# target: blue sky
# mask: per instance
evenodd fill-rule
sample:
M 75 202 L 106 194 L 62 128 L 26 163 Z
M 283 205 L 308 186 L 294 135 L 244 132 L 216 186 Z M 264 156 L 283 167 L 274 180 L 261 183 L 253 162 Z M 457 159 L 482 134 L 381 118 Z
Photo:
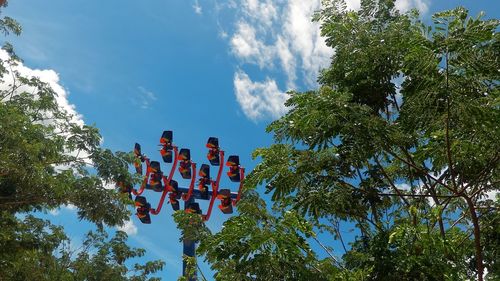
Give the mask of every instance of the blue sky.
M 11 2 L 4 13 L 18 20 L 25 30 L 20 38 L 9 37 L 27 67 L 34 69 L 50 69 L 57 72 L 49 78 L 62 85 L 65 96 L 85 123 L 94 124 L 99 128 L 104 139 L 103 145 L 114 150 L 130 151 L 135 141 L 141 143 L 145 152 L 153 159 L 160 159 L 156 146 L 163 129 L 174 130 L 174 142 L 180 147 L 190 148 L 193 160 L 199 164 L 207 163 L 205 144 L 208 137 L 217 135 L 226 154 L 240 154 L 242 164 L 250 170 L 256 163 L 249 158 L 253 149 L 273 143 L 271 136 L 265 133 L 265 127 L 271 121 L 287 111 L 282 104 L 286 97 L 283 93 L 291 89 L 303 90 L 314 88 L 316 75 L 319 69 L 328 65 L 332 52 L 324 45 L 317 26 L 309 21 L 312 12 L 319 8 L 319 0 L 304 1 L 264 0 L 182 0 L 112 1 L 23 0 Z M 181 268 L 180 261 L 182 246 L 178 242 L 179 234 L 170 216 L 172 210 L 167 205 L 159 216 L 153 216 L 153 225 L 143 225 L 134 217 L 129 226 L 131 244 L 148 249 L 147 259 L 163 258 L 167 264 L 161 275 L 166 280 L 176 280 Z M 500 2 L 488 0 L 465 1 L 409 0 L 398 0 L 397 5 L 402 11 L 412 7 L 419 7 L 427 21 L 433 12 L 462 5 L 470 9 L 472 16 L 484 9 L 487 17 L 500 17 Z M 51 215 L 51 219 L 65 226 L 68 233 L 77 239 L 81 238 L 80 223 L 75 221 L 74 210 L 63 208 L 58 214 Z M 215 209 L 208 226 L 216 231 L 226 217 Z M 225 178 L 221 185 L 235 190 L 237 186 Z M 350 8 L 359 7 L 359 1 L 347 1 Z M 177 174 L 175 178 L 185 187 L 188 183 Z M 159 195 L 148 193 L 155 206 Z M 207 265 L 201 265 L 207 276 L 211 275 Z

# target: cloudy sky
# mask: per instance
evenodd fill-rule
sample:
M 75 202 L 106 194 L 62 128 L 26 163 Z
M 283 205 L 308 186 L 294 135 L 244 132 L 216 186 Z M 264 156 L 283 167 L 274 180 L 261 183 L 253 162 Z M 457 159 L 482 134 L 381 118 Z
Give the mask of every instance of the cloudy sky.
M 316 87 L 316 75 L 321 68 L 327 66 L 333 53 L 325 44 L 319 33 L 318 26 L 310 21 L 312 13 L 320 8 L 320 0 L 179 0 L 111 1 L 24 0 L 11 2 L 3 13 L 18 20 L 23 25 L 23 33 L 20 38 L 8 37 L 24 61 L 26 71 L 42 77 L 57 88 L 62 105 L 73 108 L 83 122 L 97 125 L 104 138 L 104 146 L 115 150 L 130 151 L 135 141 L 141 143 L 146 153 L 153 159 L 160 159 L 156 145 L 163 130 L 174 130 L 174 142 L 180 147 L 191 148 L 192 159 L 199 164 L 206 163 L 204 144 L 209 136 L 218 136 L 222 148 L 229 154 L 240 154 L 243 165 L 250 169 L 256 164 L 249 156 L 254 149 L 271 144 L 271 136 L 265 133 L 265 125 L 286 112 L 283 103 L 286 98 L 285 91 L 293 89 L 302 91 Z M 158 216 L 153 216 L 151 225 L 142 225 L 135 217 L 123 228 L 131 235 L 131 244 L 148 249 L 148 259 L 163 258 L 167 263 L 161 275 L 166 280 L 175 280 L 181 271 L 180 258 L 183 250 L 168 207 Z M 397 7 L 403 11 L 417 7 L 427 21 L 433 12 L 462 5 L 468 8 L 474 16 L 484 9 L 487 17 L 500 17 L 500 2 L 490 0 L 448 1 L 426 0 L 397 0 Z M 75 221 L 74 208 L 69 206 L 48 214 L 54 222 L 62 224 L 73 239 L 81 239 L 80 225 L 85 223 Z M 208 225 L 214 230 L 219 229 L 225 217 L 215 211 Z M 359 9 L 359 0 L 347 0 L 349 9 Z M 236 189 L 226 178 L 221 186 Z M 147 194 L 155 206 L 158 194 Z M 201 265 L 205 274 L 210 272 L 207 265 Z M 182 186 L 189 184 L 176 176 Z M 340 249 L 334 251 L 341 256 Z

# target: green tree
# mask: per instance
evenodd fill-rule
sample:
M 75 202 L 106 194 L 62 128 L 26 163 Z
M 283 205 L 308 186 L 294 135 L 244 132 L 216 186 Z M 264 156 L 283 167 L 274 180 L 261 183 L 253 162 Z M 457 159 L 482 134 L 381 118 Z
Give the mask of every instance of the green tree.
M 330 67 L 322 71 L 318 79 L 320 85 L 317 90 L 302 93 L 291 92 L 286 104 L 290 109 L 286 115 L 270 124 L 267 130 L 273 133 L 276 144 L 254 151 L 254 157 L 262 160 L 246 180 L 245 186 L 251 190 L 264 183 L 274 202 L 274 211 L 266 214 L 274 224 L 262 219 L 262 210 L 246 211 L 246 203 L 241 203 L 240 214 L 226 222 L 221 232 L 201 242 L 200 251 L 218 272 L 215 278 L 225 280 L 223 276 L 237 276 L 242 279 L 269 280 L 270 276 L 283 280 L 309 280 L 301 272 L 320 275 L 315 279 L 346 280 L 448 280 L 483 279 L 485 265 L 492 281 L 498 278 L 498 245 L 495 239 L 499 233 L 494 224 L 498 210 L 498 201 L 485 200 L 487 192 L 499 192 L 500 120 L 498 84 L 500 80 L 498 19 L 484 20 L 481 15 L 475 18 L 469 16 L 467 10 L 460 8 L 435 14 L 430 27 L 421 22 L 416 11 L 401 15 L 395 8 L 393 0 L 363 0 L 359 11 L 347 11 L 342 0 L 323 1 L 323 8 L 316 16 L 328 46 L 335 50 Z M 354 223 L 359 233 L 345 254 L 341 264 L 317 260 L 306 241 L 295 237 L 313 237 L 313 230 L 328 231 L 333 239 L 342 239 L 338 221 Z M 289 212 L 300 215 L 290 229 L 282 228 Z M 299 264 L 290 263 L 274 264 L 285 261 L 288 252 Z M 299 221 L 310 224 L 310 232 L 302 232 Z M 283 268 L 289 269 L 298 275 L 279 275 Z M 263 231 L 269 224 L 271 230 L 260 240 Z M 253 196 L 247 204 L 255 203 Z M 270 245 L 268 250 L 260 245 Z
M 3 213 L 0 222 L 0 246 L 3 250 L 0 254 L 0 280 L 97 280 L 129 280 L 133 281 L 154 280 L 159 280 L 159 278 L 148 278 L 149 275 L 161 269 L 164 263 L 160 261 L 150 261 L 143 264 L 132 264 L 130 260 L 144 255 L 144 249 L 131 248 L 126 244 L 127 234 L 118 230 L 113 238 L 107 240 L 108 234 L 102 229 L 88 233 L 83 241 L 72 241 L 65 235 L 61 226 L 54 226 L 48 221 L 37 218 L 32 215 L 28 215 L 22 220 Z
M 128 171 L 128 165 L 134 157 L 129 153 L 115 152 L 100 147 L 101 137 L 95 127 L 80 124 L 58 104 L 56 91 L 36 77 L 26 77 L 15 68 L 21 62 L 7 42 L 3 49 L 9 53 L 8 59 L 0 61 L 0 157 L 0 249 L 0 280 L 143 280 L 163 267 L 163 262 L 156 261 L 133 265 L 132 269 L 128 269 L 129 259 L 144 255 L 144 250 L 131 248 L 125 244 L 127 235 L 120 231 L 108 242 L 105 226 L 120 226 L 130 215 L 128 197 L 106 186 L 119 180 L 134 182 Z M 69 204 L 76 206 L 79 219 L 89 221 L 97 225 L 98 233 L 90 233 L 83 243 L 86 251 L 76 252 L 68 247 L 70 242 L 62 228 L 34 216 L 32 211 L 47 211 Z M 5 16 L 0 21 L 0 29 L 5 34 L 13 33 L 19 35 L 22 29 L 17 22 Z M 3 7 L 7 2 L 0 2 Z
M 276 217 L 267 212 L 265 203 L 255 192 L 247 192 L 244 199 L 238 203 L 240 215 L 227 221 L 221 231 L 213 235 L 206 231 L 202 233 L 196 232 L 190 238 L 200 240 L 199 253 L 203 254 L 216 272 L 215 279 L 220 280 L 327 280 L 326 269 L 335 270 L 330 266 L 322 264 L 336 262 L 336 260 L 319 261 L 316 255 L 311 249 L 307 242 L 305 237 L 313 237 L 312 225 L 294 211 L 286 211 L 282 217 Z M 177 223 L 184 225 L 181 221 Z M 190 227 L 198 227 L 194 225 Z

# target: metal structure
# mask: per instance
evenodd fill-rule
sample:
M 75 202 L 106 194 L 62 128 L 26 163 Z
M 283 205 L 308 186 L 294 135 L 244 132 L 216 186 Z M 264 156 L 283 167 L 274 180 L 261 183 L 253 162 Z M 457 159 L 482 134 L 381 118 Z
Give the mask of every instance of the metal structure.
M 205 222 L 209 220 L 216 199 L 220 200 L 218 207 L 224 214 L 232 214 L 233 208 L 240 199 L 246 170 L 240 166 L 239 158 L 236 154 L 229 156 L 226 165 L 229 169 L 227 175 L 231 181 L 239 183 L 238 192 L 232 192 L 228 189 L 219 189 L 224 160 L 224 151 L 220 149 L 217 137 L 209 137 L 206 146 L 208 150 L 207 158 L 210 163 L 201 165 L 198 175 L 197 189 L 195 189 L 197 174 L 197 165 L 191 159 L 190 150 L 185 148 L 179 149 L 173 143 L 173 131 L 164 131 L 160 139 L 160 153 L 164 163 L 173 163 L 167 177 L 162 173 L 160 162 L 151 160 L 142 153 L 140 144 L 136 143 L 134 149 L 135 159 L 134 164 L 136 173 L 143 175 L 143 162 L 146 166 L 146 171 L 140 189 L 135 189 L 129 184 L 122 182 L 117 183 L 123 193 L 128 193 L 131 199 L 132 195 L 136 195 L 134 202 L 137 209 L 137 216 L 143 224 L 151 224 L 151 215 L 157 215 L 161 212 L 163 204 L 167 197 L 174 211 L 178 211 L 180 207 L 180 200 L 184 201 L 184 210 L 187 212 L 200 214 Z M 160 200 L 156 208 L 152 208 L 146 197 L 142 195 L 146 189 L 162 193 Z M 196 241 L 183 240 L 183 255 L 190 257 L 195 257 Z M 182 179 L 190 179 L 189 187 L 179 187 L 177 182 L 173 178 L 177 166 Z M 204 215 L 196 200 L 209 200 L 209 206 Z M 215 181 L 210 177 L 210 166 L 219 167 Z M 186 276 L 186 263 L 183 258 L 183 275 Z

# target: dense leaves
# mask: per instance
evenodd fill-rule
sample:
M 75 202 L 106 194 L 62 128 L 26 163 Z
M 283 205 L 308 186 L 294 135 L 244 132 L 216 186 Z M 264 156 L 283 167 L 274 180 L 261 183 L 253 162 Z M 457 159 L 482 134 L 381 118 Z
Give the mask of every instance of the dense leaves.
M 57 94 L 51 86 L 38 78 L 27 76 L 17 67 L 20 61 L 10 44 L 6 43 L 4 49 L 10 55 L 4 60 L 0 60 L 0 247 L 0 280 L 145 280 L 164 266 L 162 261 L 153 261 L 142 264 L 132 264 L 129 260 L 144 255 L 144 250 L 131 248 L 126 244 L 127 234 L 119 231 L 109 240 L 105 227 L 122 225 L 130 215 L 128 198 L 113 189 L 116 179 L 134 181 L 128 172 L 128 164 L 132 162 L 132 155 L 128 153 L 114 153 L 100 146 L 102 139 L 95 127 L 85 125 L 58 104 Z M 81 248 L 74 248 L 79 242 L 69 240 L 62 228 L 38 217 L 41 211 L 47 212 L 65 205 L 76 206 L 79 220 L 89 220 L 97 226 L 97 232 L 87 234 Z M 19 34 L 21 29 L 17 22 L 7 17 L 0 20 L 0 30 L 6 34 L 10 33 Z
M 217 272 L 215 276 L 216 280 L 327 280 L 321 269 L 322 265 L 317 259 L 307 242 L 305 238 L 313 235 L 312 227 L 309 223 L 292 211 L 286 212 L 281 217 L 276 217 L 267 213 L 265 203 L 254 193 L 248 192 L 239 204 L 240 215 L 225 222 L 222 231 L 212 236 L 205 237 L 201 241 L 199 252 L 206 255 L 207 260 Z
M 0 253 L 0 268 L 2 273 L 0 280 L 132 280 L 136 281 L 157 279 L 147 279 L 148 275 L 157 271 L 163 267 L 163 262 L 157 261 L 148 262 L 144 265 L 138 264 L 130 264 L 127 260 L 144 256 L 144 250 L 131 248 L 126 244 L 127 236 L 124 232 L 118 231 L 113 238 L 109 239 L 107 234 L 101 230 L 88 233 L 82 242 L 71 241 L 64 233 L 62 227 L 53 225 L 48 221 L 37 218 L 31 215 L 27 215 L 22 219 L 15 218 L 4 213 L 0 222 L 0 247 L 5 250 Z
M 273 206 L 270 211 L 251 191 L 239 207 L 240 214 L 228 220 L 220 233 L 209 235 L 201 242 L 200 252 L 217 271 L 216 280 L 450 280 L 483 279 L 486 267 L 489 281 L 498 279 L 498 200 L 491 196 L 499 191 L 500 132 L 499 83 L 500 79 L 498 19 L 485 20 L 480 16 L 473 18 L 461 7 L 433 15 L 433 25 L 422 24 L 416 11 L 400 15 L 391 0 L 363 0 L 359 11 L 347 11 L 342 0 L 323 1 L 323 8 L 314 18 L 319 21 L 328 46 L 335 50 L 331 65 L 319 75 L 319 89 L 302 93 L 292 92 L 286 103 L 290 112 L 269 125 L 268 132 L 274 134 L 275 144 L 255 151 L 253 156 L 261 160 L 244 183 L 250 189 L 265 185 L 267 193 L 272 193 Z M 345 247 L 341 262 L 324 246 L 329 258 L 323 261 L 311 249 L 311 243 L 321 243 L 314 234 L 318 231 L 329 231 L 331 239 L 338 239 Z M 341 228 L 346 225 L 356 228 L 351 245 L 345 245 Z

